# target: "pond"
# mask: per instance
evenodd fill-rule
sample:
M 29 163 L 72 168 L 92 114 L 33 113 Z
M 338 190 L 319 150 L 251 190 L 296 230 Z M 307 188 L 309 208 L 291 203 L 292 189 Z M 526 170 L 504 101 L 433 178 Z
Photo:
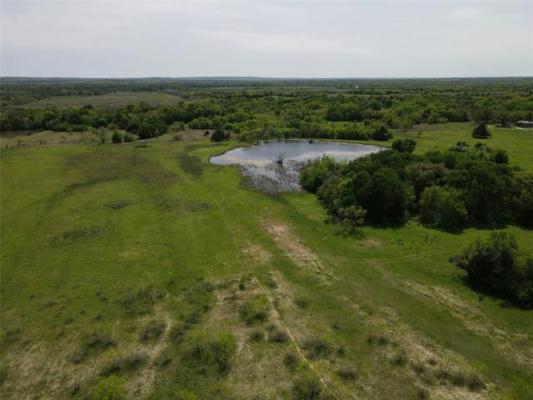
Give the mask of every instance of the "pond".
M 211 157 L 209 162 L 219 165 L 234 165 L 238 166 L 245 178 L 246 183 L 253 188 L 270 193 L 289 192 L 296 192 L 301 190 L 299 183 L 299 172 L 310 161 L 316 160 L 327 156 L 340 161 L 350 161 L 385 149 L 383 147 L 350 143 L 295 140 L 282 140 L 280 141 L 265 141 L 253 146 L 233 149 L 221 155 Z

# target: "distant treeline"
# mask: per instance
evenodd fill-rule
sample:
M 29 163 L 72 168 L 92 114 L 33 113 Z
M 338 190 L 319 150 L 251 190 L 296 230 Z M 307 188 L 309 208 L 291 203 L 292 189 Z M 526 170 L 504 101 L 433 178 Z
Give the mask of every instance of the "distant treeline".
M 505 126 L 518 120 L 533 120 L 533 79 L 421 80 L 364 80 L 360 81 L 340 80 L 205 80 L 97 80 L 19 81 L 2 79 L 2 106 L 0 110 L 0 127 L 2 131 L 35 131 L 39 130 L 78 131 L 102 127 L 121 129 L 144 138 L 164 134 L 174 123 L 180 128 L 223 130 L 238 134 L 241 140 L 252 141 L 268 138 L 309 137 L 365 140 L 371 138 L 385 140 L 389 138 L 388 129 L 409 128 L 416 124 L 427 124 L 470 121 L 499 124 Z M 162 91 L 179 95 L 181 99 L 170 105 L 151 105 L 144 103 L 119 107 L 97 108 L 90 106 L 46 109 L 23 107 L 18 105 L 39 98 L 77 94 L 91 95 L 109 93 L 116 91 Z

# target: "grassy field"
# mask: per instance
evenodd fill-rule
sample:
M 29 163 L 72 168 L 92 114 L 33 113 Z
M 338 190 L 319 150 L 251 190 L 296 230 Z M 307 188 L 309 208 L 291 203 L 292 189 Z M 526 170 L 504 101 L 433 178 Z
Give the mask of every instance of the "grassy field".
M 314 196 L 306 193 L 271 196 L 246 189 L 236 168 L 209 165 L 208 158 L 238 143 L 213 144 L 204 139 L 177 142 L 163 141 L 96 146 L 86 145 L 37 146 L 5 150 L 1 152 L 2 304 L 1 392 L 4 399 L 103 399 L 106 390 L 123 390 L 127 398 L 174 399 L 309 399 L 320 390 L 325 399 L 479 399 L 483 398 L 528 399 L 533 390 L 533 312 L 507 307 L 494 298 L 480 296 L 462 283 L 462 273 L 447 260 L 476 238 L 487 236 L 489 232 L 469 229 L 460 234 L 449 234 L 411 222 L 403 227 L 382 229 L 365 227 L 355 236 L 338 235 L 335 226 L 323 223 L 326 215 Z M 512 162 L 526 169 L 533 169 L 532 131 L 493 129 L 489 146 L 508 150 Z M 396 134 L 418 139 L 419 151 L 446 147 L 462 139 L 472 143 L 469 125 L 455 124 Z M 533 232 L 511 227 L 524 249 L 533 255 Z
M 155 105 L 164 104 L 175 104 L 180 101 L 180 97 L 168 93 L 146 92 L 118 92 L 101 95 L 73 96 L 58 96 L 32 102 L 25 105 L 26 108 L 69 107 L 91 105 L 95 107 L 111 107 L 124 106 L 130 104 L 136 104 L 140 102 L 144 102 Z

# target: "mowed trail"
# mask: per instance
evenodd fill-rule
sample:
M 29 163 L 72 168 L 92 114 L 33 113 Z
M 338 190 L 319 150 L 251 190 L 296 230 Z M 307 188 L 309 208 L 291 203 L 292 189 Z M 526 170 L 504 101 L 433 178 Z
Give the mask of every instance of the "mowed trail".
M 260 221 L 262 228 L 266 231 L 276 244 L 279 249 L 293 261 L 296 265 L 310 270 L 318 274 L 323 278 L 330 279 L 338 279 L 318 258 L 302 241 L 293 231 L 291 227 L 285 223 L 269 218 L 263 217 Z

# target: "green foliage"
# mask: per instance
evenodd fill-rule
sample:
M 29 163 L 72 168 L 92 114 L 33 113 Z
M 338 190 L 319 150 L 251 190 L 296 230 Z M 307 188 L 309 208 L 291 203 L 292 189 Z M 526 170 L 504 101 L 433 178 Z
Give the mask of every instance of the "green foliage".
M 395 140 L 392 144 L 392 149 L 401 152 L 406 152 L 411 153 L 415 150 L 417 142 L 411 139 L 397 139 L 399 140 Z
M 378 126 L 380 127 L 376 128 L 372 134 L 372 138 L 373 140 L 382 141 L 386 141 L 392 139 L 393 135 L 385 126 Z
M 110 333 L 97 331 L 87 335 L 82 339 L 80 348 L 73 354 L 71 358 L 72 362 L 77 364 L 83 361 L 91 354 L 95 354 L 112 347 L 117 347 L 117 341 L 113 339 Z
M 459 266 L 467 271 L 467 280 L 472 286 L 509 300 L 527 308 L 533 307 L 533 259 L 524 260 L 521 256 L 515 236 L 505 231 L 498 231 L 490 234 L 489 239 L 476 241 L 465 250 L 463 258 L 459 259 Z
M 246 323 L 250 325 L 258 323 L 262 323 L 268 320 L 269 314 L 269 302 L 267 296 L 261 295 L 249 300 L 248 300 L 241 306 L 240 311 L 240 316 Z
M 112 137 L 111 139 L 113 143 L 122 143 L 124 140 L 123 136 L 120 132 L 115 130 L 112 135 Z
M 141 332 L 140 337 L 140 341 L 145 341 L 157 338 L 163 333 L 166 328 L 166 323 L 163 321 L 151 320 L 144 326 Z
M 213 334 L 209 334 L 205 332 L 199 331 L 189 341 L 184 352 L 183 360 L 192 368 L 206 371 L 213 370 L 218 374 L 223 375 L 227 373 L 230 369 L 235 355 L 236 347 L 235 337 L 230 332 L 217 332 Z
M 486 123 L 480 123 L 474 128 L 472 132 L 472 136 L 473 138 L 484 139 L 491 137 L 491 133 L 490 132 L 485 124 Z
M 123 400 L 125 395 L 123 387 L 125 382 L 122 378 L 115 376 L 110 376 L 101 380 L 96 386 L 91 395 L 90 400 Z
M 319 188 L 325 181 L 328 178 L 338 170 L 338 165 L 332 158 L 324 157 L 321 161 L 317 161 L 309 163 L 300 175 L 300 183 L 304 189 L 312 193 L 316 193 Z
M 353 161 L 346 165 L 333 165 L 330 159 L 309 164 L 301 173 L 303 187 L 315 192 L 328 213 L 331 221 L 339 223 L 348 231 L 353 231 L 364 222 L 391 225 L 405 222 L 410 215 L 420 213 L 421 221 L 428 225 L 452 231 L 468 226 L 496 227 L 508 223 L 516 223 L 528 227 L 533 225 L 531 206 L 533 202 L 533 180 L 529 174 L 507 166 L 501 152 L 495 151 L 481 144 L 471 147 L 461 141 L 446 152 L 431 151 L 423 155 L 414 155 L 407 151 L 383 151 Z
M 294 384 L 292 389 L 293 395 L 293 400 L 320 400 L 324 399 L 324 392 L 322 384 L 316 376 L 310 374 L 306 374 L 297 380 Z
M 230 139 L 229 138 L 229 133 L 228 133 L 221 129 L 216 129 L 213 133 L 210 138 L 211 141 L 215 142 L 219 142 Z
M 462 229 L 465 225 L 467 221 L 467 212 L 459 190 L 451 188 L 446 188 L 438 186 L 430 186 L 425 189 L 420 200 L 419 204 L 421 221 L 426 224 L 447 230 L 454 231 Z

